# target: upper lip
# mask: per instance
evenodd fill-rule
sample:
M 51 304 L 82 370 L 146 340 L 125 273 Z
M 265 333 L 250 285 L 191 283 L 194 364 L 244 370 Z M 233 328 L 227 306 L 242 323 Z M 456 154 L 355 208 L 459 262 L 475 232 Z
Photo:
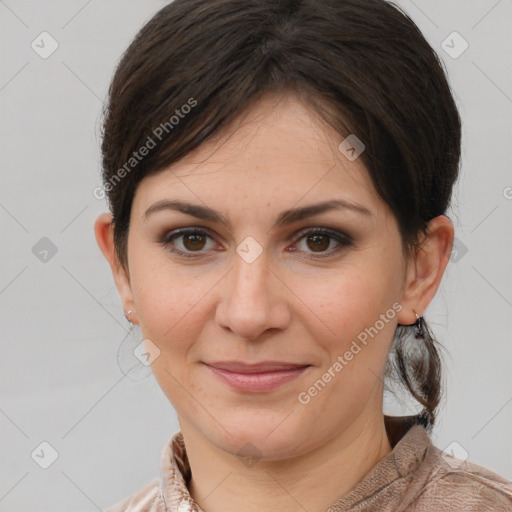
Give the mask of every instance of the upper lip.
M 284 370 L 292 370 L 308 366 L 311 366 L 308 364 L 301 364 L 278 361 L 265 361 L 257 363 L 253 363 L 249 364 L 237 361 L 217 361 L 219 362 L 206 363 L 208 366 L 236 373 L 260 373 Z

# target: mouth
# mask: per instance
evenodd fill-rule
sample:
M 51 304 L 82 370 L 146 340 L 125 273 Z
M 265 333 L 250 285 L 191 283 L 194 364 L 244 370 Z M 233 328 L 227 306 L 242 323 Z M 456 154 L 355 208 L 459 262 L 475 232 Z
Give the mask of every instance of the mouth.
M 213 363 L 204 363 L 209 370 L 218 378 L 231 387 L 237 390 L 247 392 L 267 392 L 272 391 L 302 375 L 311 365 L 282 362 L 265 362 L 254 364 L 247 364 L 239 362 L 217 362 Z

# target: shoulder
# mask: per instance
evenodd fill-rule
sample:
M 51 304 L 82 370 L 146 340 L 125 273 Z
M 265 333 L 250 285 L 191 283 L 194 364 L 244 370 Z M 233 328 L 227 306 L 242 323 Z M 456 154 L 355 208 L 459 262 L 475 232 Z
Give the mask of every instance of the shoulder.
M 160 498 L 160 485 L 161 481 L 159 477 L 149 482 L 135 493 L 112 505 L 106 509 L 106 512 L 159 512 L 165 510 L 165 507 L 162 507 L 162 502 Z
M 495 512 L 512 512 L 512 482 L 508 481 L 501 476 L 485 468 L 473 463 L 456 458 L 443 452 L 438 448 L 431 444 L 428 451 L 428 476 L 415 504 L 419 506 L 418 510 L 424 510 L 423 506 L 428 505 L 427 510 L 463 510 L 467 512 L 476 512 L 491 510 Z

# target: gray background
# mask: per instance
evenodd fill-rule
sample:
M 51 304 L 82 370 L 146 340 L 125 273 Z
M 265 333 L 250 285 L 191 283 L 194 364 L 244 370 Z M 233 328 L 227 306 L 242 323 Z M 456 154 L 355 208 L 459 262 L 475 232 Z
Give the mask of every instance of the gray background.
M 101 510 L 134 492 L 159 474 L 160 455 L 165 443 L 178 428 L 175 413 L 152 376 L 138 382 L 124 376 L 117 364 L 117 351 L 128 329 L 109 269 L 96 244 L 93 233 L 93 221 L 107 206 L 92 195 L 100 183 L 99 126 L 102 102 L 118 58 L 144 22 L 166 2 L 113 0 L 38 1 L 0 0 L 0 30 L 2 63 L 0 71 L 1 136 L 0 199 L 1 258 L 0 275 L 1 384 L 0 425 L 1 430 L 0 511 L 69 511 Z M 442 450 L 455 440 L 469 455 L 469 459 L 512 479 L 512 374 L 512 269 L 511 265 L 512 235 L 512 1 L 418 0 L 398 2 L 412 17 L 445 62 L 464 124 L 462 173 L 450 215 L 455 224 L 458 251 L 453 253 L 441 288 L 426 315 L 447 352 L 446 362 L 448 394 L 433 440 Z M 42 469 L 30 455 L 45 440 L 60 454 L 48 469 Z M 58 42 L 59 48 L 45 60 L 30 45 L 45 30 Z M 470 47 L 455 59 L 441 47 L 444 40 L 458 53 L 462 42 L 449 35 L 456 30 Z M 46 236 L 58 251 L 53 255 L 48 240 L 39 241 Z

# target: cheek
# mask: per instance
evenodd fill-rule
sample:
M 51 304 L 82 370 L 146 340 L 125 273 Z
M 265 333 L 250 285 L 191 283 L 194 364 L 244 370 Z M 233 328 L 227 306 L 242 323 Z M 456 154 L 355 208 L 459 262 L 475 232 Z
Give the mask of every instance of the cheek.
M 146 282 L 134 295 L 134 299 L 140 319 L 140 326 L 144 336 L 154 340 L 157 345 L 161 345 L 160 350 L 184 351 L 201 330 L 204 322 L 201 304 L 201 299 L 210 287 L 181 282 L 178 278 L 168 282 L 164 278 L 152 286 L 150 282 Z
M 386 313 L 398 297 L 397 279 L 390 278 L 393 274 L 392 270 L 377 264 L 365 264 L 360 267 L 348 267 L 336 270 L 323 279 L 307 279 L 295 280 L 294 292 L 305 304 L 310 311 L 307 315 L 310 320 L 310 328 L 312 332 L 323 330 L 327 339 L 348 340 L 356 336 L 366 328 L 375 323 L 381 315 Z
M 172 262 L 163 251 L 158 249 L 154 251 L 148 250 L 143 251 L 135 247 L 132 252 L 130 263 L 130 269 L 133 297 L 143 335 L 153 341 L 164 352 L 172 349 L 173 353 L 186 352 L 187 347 L 200 331 L 202 323 L 200 322 L 202 301 L 218 278 L 203 271 L 191 272 Z
M 396 260 L 380 257 L 380 251 L 368 252 L 363 256 L 360 252 L 357 263 L 338 269 L 322 280 L 301 280 L 297 294 L 304 299 L 310 311 L 301 319 L 308 322 L 308 329 L 315 344 L 324 354 L 322 364 L 315 378 L 327 383 L 326 388 L 313 399 L 319 408 L 330 409 L 332 399 L 337 404 L 339 399 L 349 410 L 356 410 L 366 403 L 375 385 L 380 383 L 380 376 L 384 370 L 396 329 L 397 315 L 401 307 L 399 301 L 399 278 L 400 268 Z M 315 386 L 313 378 L 311 384 Z
M 208 403 L 208 398 L 193 377 L 193 369 L 190 363 L 198 359 L 195 353 L 195 341 L 200 339 L 205 323 L 205 296 L 212 287 L 207 277 L 191 280 L 182 272 L 167 265 L 159 268 L 155 266 L 145 265 L 145 271 L 134 274 L 134 301 L 138 312 L 142 335 L 152 341 L 160 351 L 160 356 L 151 364 L 152 371 L 161 388 L 171 403 L 181 411 L 192 395 L 198 403 Z
M 313 292 L 308 295 L 308 306 L 315 314 L 308 313 L 302 320 L 308 319 L 308 329 L 316 347 L 323 352 L 322 365 L 301 390 L 301 405 L 306 401 L 319 411 L 330 414 L 339 421 L 343 421 L 361 411 L 372 397 L 378 397 L 380 393 L 375 393 L 381 384 L 389 352 L 396 328 L 397 315 L 401 307 L 397 300 L 397 288 L 381 267 L 375 266 L 372 272 L 367 264 L 362 272 L 348 271 L 335 273 L 315 287 Z M 303 412 L 311 411 L 306 404 Z M 301 292 L 305 296 L 305 287 Z

